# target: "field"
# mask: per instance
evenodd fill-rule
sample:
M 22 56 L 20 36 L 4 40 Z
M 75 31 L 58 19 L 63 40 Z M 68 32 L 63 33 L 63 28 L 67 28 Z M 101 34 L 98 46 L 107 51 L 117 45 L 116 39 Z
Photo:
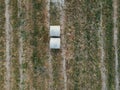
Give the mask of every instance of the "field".
M 120 90 L 120 0 L 0 0 L 0 90 Z M 49 48 L 49 42 L 50 38 L 49 33 L 50 25 L 60 25 L 61 29 L 61 48 L 58 50 L 54 50 Z

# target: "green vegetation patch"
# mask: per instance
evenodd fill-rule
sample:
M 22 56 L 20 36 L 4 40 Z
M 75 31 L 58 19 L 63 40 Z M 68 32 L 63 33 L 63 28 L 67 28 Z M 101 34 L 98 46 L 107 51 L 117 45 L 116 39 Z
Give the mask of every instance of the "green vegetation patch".
M 108 80 L 107 78 L 108 88 L 110 90 L 114 90 L 115 88 L 115 83 L 114 85 L 115 81 L 114 83 L 115 77 L 115 71 L 114 66 L 115 64 L 114 55 L 113 40 L 113 18 L 112 20 L 113 16 L 112 18 L 113 13 L 112 2 L 112 0 L 106 0 L 104 1 L 103 2 L 103 23 L 104 27 L 103 25 L 105 32 L 105 49 L 106 55 L 105 53 L 106 57 L 106 61 L 104 62 L 106 62 L 107 70 Z

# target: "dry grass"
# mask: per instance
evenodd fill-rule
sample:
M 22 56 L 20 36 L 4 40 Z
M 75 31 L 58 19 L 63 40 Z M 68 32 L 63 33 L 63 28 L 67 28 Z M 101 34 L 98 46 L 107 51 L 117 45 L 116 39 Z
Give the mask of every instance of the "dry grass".
M 65 27 L 64 32 L 63 32 L 66 42 L 64 43 L 66 51 L 65 55 L 66 57 L 66 62 L 67 82 L 67 86 L 68 90 L 101 90 L 101 84 L 100 59 L 100 53 L 98 32 L 100 25 L 100 16 L 101 12 L 100 5 L 101 1 L 103 5 L 103 29 L 105 36 L 104 41 L 105 41 L 104 45 L 105 55 L 105 63 L 107 79 L 107 86 L 108 90 L 115 90 L 115 68 L 114 70 L 115 63 L 114 58 L 113 37 L 113 22 L 112 17 L 113 13 L 112 0 L 70 0 L 65 0 L 66 7 L 65 8 L 65 19 L 66 19 L 64 23 Z M 11 67 L 11 86 L 12 90 L 19 89 L 20 79 L 20 74 L 19 70 L 20 65 L 18 59 L 19 54 L 18 53 L 19 43 L 19 39 L 18 34 L 21 33 L 21 37 L 23 38 L 23 48 L 24 60 L 22 65 L 23 73 L 25 77 L 23 82 L 24 90 L 48 90 L 49 86 L 48 80 L 50 80 L 49 73 L 48 55 L 49 45 L 49 29 L 47 19 L 48 21 L 48 12 L 46 9 L 47 4 L 45 0 L 22 0 L 22 9 L 21 16 L 22 17 L 18 18 L 17 0 L 11 0 L 10 4 L 11 14 L 11 22 L 13 29 L 13 33 L 12 31 L 13 36 L 12 49 L 11 56 L 12 54 Z M 52 73 L 53 77 L 53 87 L 52 85 L 53 90 L 63 90 L 64 86 L 62 81 L 64 80 L 61 69 L 63 65 L 62 64 L 63 57 L 61 53 L 62 53 L 62 49 L 60 50 L 51 50 L 53 71 Z M 0 0 L 0 49 L 0 86 L 1 90 L 4 90 L 4 77 L 5 69 L 4 65 L 5 55 L 5 34 L 4 29 L 5 18 L 4 14 L 5 10 L 4 0 Z M 52 1 L 50 4 L 50 25 L 60 25 L 60 8 L 55 5 Z M 120 30 L 118 33 L 118 48 L 119 48 L 118 52 L 120 52 Z M 19 28 L 21 26 L 24 28 L 19 32 Z M 118 27 L 120 22 L 120 16 L 118 19 Z M 119 63 L 119 70 L 120 68 L 120 61 Z M 120 13 L 120 9 L 118 12 Z

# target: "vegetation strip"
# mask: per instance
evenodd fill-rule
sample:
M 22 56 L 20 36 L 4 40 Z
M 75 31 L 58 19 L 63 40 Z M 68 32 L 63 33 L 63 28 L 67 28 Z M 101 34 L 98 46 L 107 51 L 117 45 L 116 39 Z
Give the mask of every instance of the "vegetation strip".
M 10 8 L 10 4 L 9 6 L 10 0 L 5 0 L 5 26 L 6 40 L 6 74 L 5 72 L 6 76 L 5 79 L 6 77 L 6 85 L 5 86 L 6 90 L 10 90 L 11 86 L 10 88 L 11 84 L 10 86 L 11 82 L 10 84 L 11 73 L 10 75 L 11 69 L 11 64 L 10 66 L 11 58 L 11 45 L 12 41 L 11 43 L 12 36 L 11 35 L 12 31 L 12 27 L 10 21 L 10 9 L 9 11 Z
M 119 82 L 119 78 L 118 65 L 118 21 L 117 23 L 118 15 L 118 0 L 113 0 L 113 22 L 114 26 L 113 28 L 114 36 L 114 40 L 113 38 L 114 41 L 113 43 L 115 50 L 114 54 L 115 52 L 115 89 L 118 90 L 120 89 Z

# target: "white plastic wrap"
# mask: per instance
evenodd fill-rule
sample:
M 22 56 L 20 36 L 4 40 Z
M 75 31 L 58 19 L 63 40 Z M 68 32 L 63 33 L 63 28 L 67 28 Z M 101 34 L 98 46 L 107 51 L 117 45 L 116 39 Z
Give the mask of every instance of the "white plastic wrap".
M 50 26 L 50 36 L 53 37 L 60 37 L 60 26 Z
M 50 49 L 60 49 L 60 38 L 50 38 Z

